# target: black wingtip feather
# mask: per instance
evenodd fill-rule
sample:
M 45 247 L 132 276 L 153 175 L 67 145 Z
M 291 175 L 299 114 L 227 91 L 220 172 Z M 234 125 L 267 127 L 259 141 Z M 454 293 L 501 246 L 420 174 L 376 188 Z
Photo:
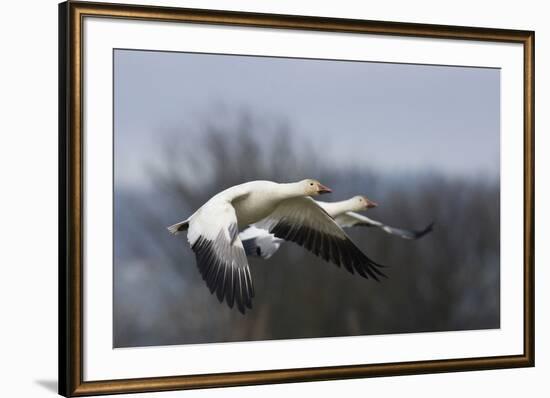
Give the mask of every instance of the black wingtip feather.
M 312 228 L 308 228 L 304 225 L 297 227 L 286 223 L 283 218 L 269 231 L 277 237 L 288 241 L 292 241 L 303 247 L 326 261 L 331 262 L 338 266 L 344 266 L 349 273 L 353 274 L 356 272 L 361 276 L 368 279 L 371 278 L 379 282 L 381 277 L 388 278 L 379 268 L 386 267 L 368 258 L 350 239 L 340 239 L 334 236 L 324 235 L 320 232 Z
M 435 222 L 432 221 L 431 223 L 422 230 L 416 233 L 415 239 L 418 239 L 432 232 L 433 231 Z
M 214 249 L 212 241 L 206 239 L 201 236 L 197 240 L 192 246 L 192 249 L 195 253 L 198 267 L 201 275 L 211 293 L 216 295 L 217 299 L 221 302 L 225 300 L 228 306 L 232 308 L 236 305 L 239 312 L 245 314 L 245 308 L 252 309 L 252 299 L 254 292 L 251 275 L 247 264 L 246 267 L 229 263 L 224 259 L 218 258 Z M 234 236 L 235 230 L 229 232 Z

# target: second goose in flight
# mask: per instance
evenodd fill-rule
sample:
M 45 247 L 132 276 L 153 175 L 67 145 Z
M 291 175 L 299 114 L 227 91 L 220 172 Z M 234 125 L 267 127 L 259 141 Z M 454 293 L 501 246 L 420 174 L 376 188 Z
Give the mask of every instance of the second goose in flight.
M 349 199 L 336 202 L 326 202 L 316 201 L 316 203 L 330 215 L 340 227 L 344 228 L 357 226 L 376 227 L 391 235 L 395 235 L 404 239 L 414 240 L 420 238 L 433 230 L 433 222 L 421 230 L 410 230 L 392 227 L 357 213 L 357 211 L 365 210 L 376 207 L 378 205 L 365 196 L 358 195 Z M 261 228 L 262 224 L 253 225 L 241 232 L 240 237 L 243 243 L 247 255 L 252 256 L 258 256 L 268 260 L 279 248 L 283 240 L 278 238 L 267 229 Z

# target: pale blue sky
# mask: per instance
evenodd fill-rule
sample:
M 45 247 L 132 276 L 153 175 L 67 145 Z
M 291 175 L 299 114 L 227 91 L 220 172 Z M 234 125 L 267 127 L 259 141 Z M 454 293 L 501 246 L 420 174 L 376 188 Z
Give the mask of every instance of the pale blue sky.
M 500 142 L 500 70 L 496 69 L 281 58 L 115 50 L 115 97 L 116 183 L 139 186 L 144 165 L 152 162 L 162 167 L 161 148 L 163 136 L 178 131 L 192 146 L 199 141 L 193 128 L 214 117 L 219 124 L 234 111 L 247 110 L 268 120 L 284 120 L 292 126 L 296 142 L 310 142 L 325 155 L 323 160 L 337 167 L 353 166 L 365 170 L 396 172 L 436 171 L 451 176 L 479 176 L 498 177 Z

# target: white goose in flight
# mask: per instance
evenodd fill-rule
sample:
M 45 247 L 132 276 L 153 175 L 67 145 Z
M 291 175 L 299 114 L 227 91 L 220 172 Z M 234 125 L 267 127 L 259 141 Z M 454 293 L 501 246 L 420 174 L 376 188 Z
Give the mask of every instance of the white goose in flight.
M 343 230 L 323 208 L 310 197 L 332 191 L 316 180 L 307 179 L 298 182 L 282 184 L 269 181 L 254 181 L 234 186 L 216 194 L 187 219 L 168 227 L 169 232 L 176 234 L 186 230 L 188 242 L 195 253 L 198 267 L 211 293 L 215 292 L 220 302 L 225 300 L 231 309 L 235 302 L 240 312 L 245 313 L 245 307 L 252 308 L 253 285 L 245 250 L 239 234 L 240 230 L 253 224 L 271 234 L 276 238 L 295 242 L 316 255 L 339 266 L 343 265 L 350 273 L 356 272 L 366 278 L 371 277 L 377 280 L 381 276 L 385 276 L 378 268 L 382 266 L 369 259 L 349 238 Z
M 336 222 L 340 227 L 344 228 L 357 226 L 376 227 L 389 234 L 398 236 L 404 239 L 414 240 L 420 238 L 433 230 L 433 222 L 421 230 L 410 230 L 397 228 L 386 225 L 381 222 L 369 218 L 356 212 L 376 207 L 377 204 L 365 196 L 359 195 L 346 200 L 335 202 L 326 202 L 316 201 L 316 203 L 326 211 Z M 277 237 L 268 230 L 261 227 L 261 224 L 251 226 L 239 234 L 242 241 L 247 255 L 252 256 L 258 256 L 268 260 L 279 248 L 283 240 Z

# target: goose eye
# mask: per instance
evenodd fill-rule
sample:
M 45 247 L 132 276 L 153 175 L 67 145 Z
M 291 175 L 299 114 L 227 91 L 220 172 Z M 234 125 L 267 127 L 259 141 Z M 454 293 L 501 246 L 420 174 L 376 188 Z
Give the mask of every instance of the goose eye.
M 310 186 L 313 186 L 315 184 L 311 183 L 310 182 Z

